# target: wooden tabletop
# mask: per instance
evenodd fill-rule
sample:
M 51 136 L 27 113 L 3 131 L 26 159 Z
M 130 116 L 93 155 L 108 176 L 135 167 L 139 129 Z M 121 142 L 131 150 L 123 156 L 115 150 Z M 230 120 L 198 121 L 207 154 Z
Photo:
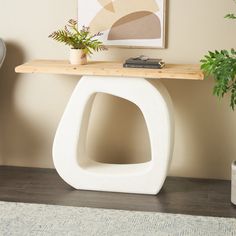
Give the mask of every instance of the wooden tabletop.
M 168 64 L 162 69 L 155 69 L 133 68 L 123 68 L 122 62 L 110 62 L 96 61 L 90 62 L 86 65 L 81 65 L 79 66 L 75 65 L 71 65 L 68 61 L 56 60 L 34 60 L 18 66 L 14 69 L 18 73 L 41 73 L 54 74 L 77 75 L 86 75 L 109 76 L 139 77 L 153 79 L 159 79 L 163 78 L 168 79 L 176 79 L 199 80 L 204 80 L 204 74 L 200 69 L 200 65 L 190 64 Z

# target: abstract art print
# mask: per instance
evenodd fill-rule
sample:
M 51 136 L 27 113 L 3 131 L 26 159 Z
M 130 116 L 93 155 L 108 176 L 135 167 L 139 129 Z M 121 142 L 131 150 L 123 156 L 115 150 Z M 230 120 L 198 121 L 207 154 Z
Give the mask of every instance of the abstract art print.
M 92 33 L 102 32 L 103 34 L 100 39 L 108 46 L 140 47 L 155 48 L 165 48 L 165 8 L 166 0 L 78 0 L 78 20 L 79 26 L 89 26 Z

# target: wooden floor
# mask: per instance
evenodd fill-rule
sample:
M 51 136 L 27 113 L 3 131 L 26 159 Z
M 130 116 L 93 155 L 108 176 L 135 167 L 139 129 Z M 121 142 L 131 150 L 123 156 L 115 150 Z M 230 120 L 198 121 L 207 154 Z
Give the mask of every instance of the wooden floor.
M 206 180 L 183 178 L 168 177 L 161 192 L 156 196 L 130 194 L 114 193 L 76 190 L 67 185 L 58 175 L 55 170 L 49 169 L 28 168 L 10 167 L 0 167 L 0 200 L 5 201 L 52 204 L 73 206 L 102 208 L 127 210 L 150 211 L 173 213 L 178 213 L 196 215 L 231 217 L 236 217 L 236 207 L 230 203 L 230 181 L 216 180 Z

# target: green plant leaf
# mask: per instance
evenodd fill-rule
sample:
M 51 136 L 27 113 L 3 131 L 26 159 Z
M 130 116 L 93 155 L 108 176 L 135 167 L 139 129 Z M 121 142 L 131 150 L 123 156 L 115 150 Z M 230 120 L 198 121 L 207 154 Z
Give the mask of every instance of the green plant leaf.
M 230 51 L 226 50 L 217 51 L 213 52 L 208 52 L 200 62 L 201 62 L 201 69 L 205 74 L 207 79 L 210 75 L 211 76 L 213 77 L 215 81 L 215 85 L 213 89 L 213 94 L 219 98 L 219 99 L 223 98 L 226 93 L 230 93 L 231 94 L 230 103 L 231 108 L 234 110 L 236 103 L 236 60 L 235 51 L 236 50 L 232 49 Z

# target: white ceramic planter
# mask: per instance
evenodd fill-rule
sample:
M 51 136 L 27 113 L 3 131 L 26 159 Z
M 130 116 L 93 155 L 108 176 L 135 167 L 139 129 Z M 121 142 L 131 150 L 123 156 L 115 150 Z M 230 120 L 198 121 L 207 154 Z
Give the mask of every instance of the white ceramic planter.
M 83 50 L 79 49 L 70 49 L 70 63 L 74 65 L 82 65 L 87 64 L 87 57 L 85 53 L 84 54 Z
M 232 164 L 232 172 L 231 187 L 231 202 L 236 205 L 236 162 L 235 160 Z

